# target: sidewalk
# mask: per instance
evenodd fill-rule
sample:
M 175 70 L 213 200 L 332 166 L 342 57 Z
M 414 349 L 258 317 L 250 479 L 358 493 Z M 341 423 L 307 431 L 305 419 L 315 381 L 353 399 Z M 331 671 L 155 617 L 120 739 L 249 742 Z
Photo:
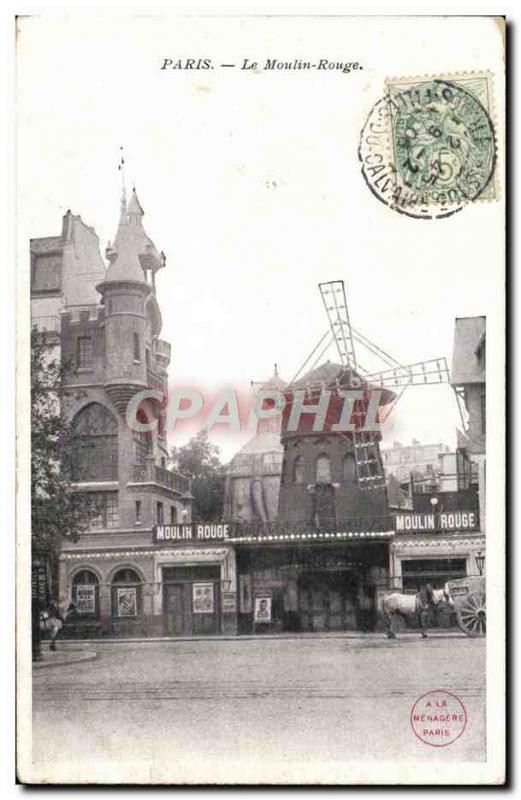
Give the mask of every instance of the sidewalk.
M 248 634 L 233 635 L 229 634 L 195 636 L 145 637 L 129 637 L 80 640 L 76 639 L 66 639 L 60 640 L 59 645 L 72 645 L 80 642 L 95 645 L 141 643 L 159 643 L 225 641 L 239 642 L 243 641 L 282 640 L 323 639 L 345 639 L 367 641 L 387 640 L 384 632 L 336 631 L 338 632 L 308 632 L 296 633 L 286 632 L 282 633 Z M 458 629 L 450 628 L 438 628 L 428 630 L 428 638 L 469 638 Z M 419 631 L 397 631 L 397 637 L 407 639 L 421 639 Z
M 97 658 L 97 653 L 84 647 L 78 646 L 79 642 L 74 642 L 77 646 L 70 647 L 70 642 L 60 641 L 57 645 L 57 651 L 51 651 L 46 643 L 42 645 L 42 661 L 31 662 L 34 670 L 56 666 L 61 666 L 84 662 L 93 660 Z

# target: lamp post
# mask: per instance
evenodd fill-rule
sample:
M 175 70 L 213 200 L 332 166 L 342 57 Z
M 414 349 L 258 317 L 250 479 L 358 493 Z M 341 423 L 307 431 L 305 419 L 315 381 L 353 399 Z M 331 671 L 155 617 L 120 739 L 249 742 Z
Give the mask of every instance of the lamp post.
M 484 567 L 485 561 L 485 556 L 480 550 L 477 555 L 475 557 L 476 565 L 479 572 L 479 575 L 482 576 L 483 574 Z

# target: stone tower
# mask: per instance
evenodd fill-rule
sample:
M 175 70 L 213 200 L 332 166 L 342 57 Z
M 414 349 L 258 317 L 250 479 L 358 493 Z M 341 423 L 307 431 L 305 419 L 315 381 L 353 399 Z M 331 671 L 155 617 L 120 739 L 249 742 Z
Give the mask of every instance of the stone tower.
M 109 264 L 105 278 L 97 287 L 102 297 L 102 303 L 105 309 L 106 368 L 105 373 L 105 389 L 111 401 L 121 414 L 125 413 L 129 401 L 135 393 L 148 387 L 164 389 L 163 382 L 150 375 L 150 354 L 152 345 L 161 328 L 161 318 L 155 295 L 155 273 L 166 264 L 164 255 L 158 252 L 143 228 L 143 213 L 134 188 L 128 203 L 123 195 L 119 223 L 114 243 L 107 246 L 106 254 Z
M 375 476 L 383 474 L 379 443 L 380 434 L 376 434 L 370 446 L 371 454 L 362 466 L 355 456 L 355 439 L 353 434 L 335 431 L 333 426 L 339 422 L 342 410 L 342 401 L 335 390 L 335 386 L 353 381 L 353 374 L 340 365 L 327 362 L 306 375 L 292 386 L 291 392 L 286 395 L 287 401 L 283 416 L 281 439 L 284 452 L 278 510 L 278 522 L 292 527 L 337 532 L 353 521 L 383 518 L 388 512 L 385 482 Z M 330 391 L 331 395 L 322 430 L 313 431 L 315 417 L 310 413 L 302 413 L 296 431 L 288 431 L 288 418 L 291 412 L 295 390 L 306 390 L 308 386 L 321 387 L 310 390 L 305 405 L 316 406 L 320 399 L 322 391 Z M 395 395 L 385 388 L 381 393 L 380 405 L 387 405 Z M 367 410 L 367 400 L 364 394 L 358 408 Z M 360 433 L 357 437 L 357 444 L 365 434 Z M 355 403 L 354 414 L 358 410 Z

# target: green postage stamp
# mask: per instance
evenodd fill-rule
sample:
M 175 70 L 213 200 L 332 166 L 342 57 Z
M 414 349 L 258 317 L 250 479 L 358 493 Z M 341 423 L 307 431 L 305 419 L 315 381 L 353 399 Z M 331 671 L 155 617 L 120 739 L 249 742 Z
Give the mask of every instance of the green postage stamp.
M 385 95 L 373 108 L 363 129 L 359 151 L 364 176 L 373 193 L 391 208 L 409 216 L 424 218 L 440 218 L 449 216 L 476 200 L 496 200 L 499 194 L 496 173 L 496 145 L 493 118 L 491 77 L 487 74 L 470 73 L 461 75 L 387 80 Z

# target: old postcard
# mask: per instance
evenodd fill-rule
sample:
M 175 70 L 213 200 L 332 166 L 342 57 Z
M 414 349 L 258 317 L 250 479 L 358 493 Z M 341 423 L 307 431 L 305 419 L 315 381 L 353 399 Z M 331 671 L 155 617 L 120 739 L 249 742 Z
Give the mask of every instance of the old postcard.
M 505 777 L 505 440 L 505 22 L 497 17 L 422 17 L 102 15 L 73 13 L 20 17 L 17 21 L 17 349 L 18 467 L 17 514 L 18 779 L 28 784 L 502 784 Z

